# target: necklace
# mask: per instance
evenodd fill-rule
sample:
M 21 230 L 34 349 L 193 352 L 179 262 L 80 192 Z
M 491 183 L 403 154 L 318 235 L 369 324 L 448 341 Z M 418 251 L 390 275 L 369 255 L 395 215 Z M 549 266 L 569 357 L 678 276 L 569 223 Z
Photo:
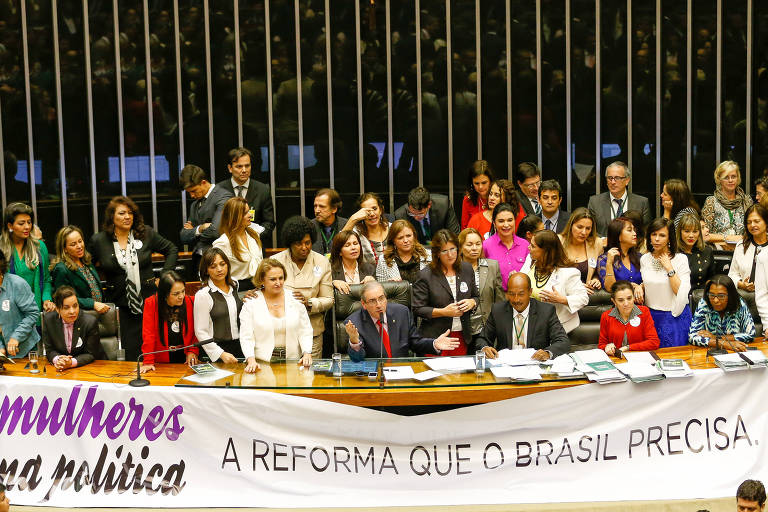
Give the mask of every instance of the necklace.
M 541 289 L 542 288 L 546 285 L 552 274 L 551 272 L 542 277 L 539 273 L 538 270 L 534 270 L 534 277 L 535 283 L 537 288 Z

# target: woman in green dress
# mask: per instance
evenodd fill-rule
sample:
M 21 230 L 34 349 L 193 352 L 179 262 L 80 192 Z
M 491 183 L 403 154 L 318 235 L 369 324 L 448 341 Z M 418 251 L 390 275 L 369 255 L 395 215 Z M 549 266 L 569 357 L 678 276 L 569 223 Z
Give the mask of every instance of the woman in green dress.
M 85 248 L 83 233 L 79 227 L 72 225 L 68 225 L 59 230 L 56 239 L 56 256 L 55 263 L 51 271 L 54 289 L 64 286 L 70 286 L 75 290 L 80 308 L 87 310 L 94 310 L 100 314 L 107 313 L 111 307 L 103 302 L 103 292 L 100 279 L 96 269 L 91 262 L 93 258 Z

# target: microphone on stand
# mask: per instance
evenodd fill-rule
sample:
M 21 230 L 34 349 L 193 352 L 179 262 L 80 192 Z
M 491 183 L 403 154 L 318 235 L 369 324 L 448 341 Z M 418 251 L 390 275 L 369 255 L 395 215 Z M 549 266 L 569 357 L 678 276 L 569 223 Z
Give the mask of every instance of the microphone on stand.
M 130 381 L 129 385 L 133 387 L 144 387 L 150 384 L 149 380 L 142 378 L 140 372 L 140 364 L 145 355 L 149 355 L 168 352 L 168 353 L 195 347 L 200 347 L 214 342 L 216 340 L 214 339 L 204 341 L 195 343 L 187 346 L 183 346 L 145 353 L 140 354 L 137 359 L 136 378 Z
M 380 388 L 384 387 L 385 380 L 383 370 L 384 361 L 383 342 L 384 329 L 385 329 L 383 322 L 381 323 L 380 344 L 380 353 L 381 361 L 379 371 L 379 382 Z M 379 319 L 381 322 L 381 317 Z

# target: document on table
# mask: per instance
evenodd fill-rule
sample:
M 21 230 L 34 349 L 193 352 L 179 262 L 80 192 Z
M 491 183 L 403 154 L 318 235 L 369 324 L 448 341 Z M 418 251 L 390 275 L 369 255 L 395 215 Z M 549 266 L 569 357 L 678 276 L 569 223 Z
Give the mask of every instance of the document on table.
M 664 375 L 655 365 L 651 365 L 644 362 L 626 362 L 628 363 L 617 364 L 616 368 L 636 383 L 663 379 Z
M 610 357 L 602 350 L 598 349 L 593 349 L 589 350 L 585 350 L 573 352 L 570 356 L 572 357 L 576 364 L 576 368 L 580 371 L 585 372 L 590 372 L 594 371 L 589 365 L 590 363 L 607 362 L 611 361 Z
M 574 360 L 566 353 L 555 358 L 552 362 L 550 372 L 557 374 L 560 377 L 575 377 L 582 376 L 583 372 L 576 370 L 576 366 Z
M 536 352 L 536 349 L 532 348 L 527 348 L 525 349 L 516 349 L 518 350 L 504 349 L 499 351 L 497 359 L 501 364 L 512 366 L 529 365 L 538 365 L 540 361 L 531 359 Z
M 748 350 L 744 352 L 743 351 L 743 355 L 749 359 L 753 364 L 760 365 L 764 365 L 768 364 L 768 358 L 765 354 L 758 350 Z
M 414 378 L 419 381 L 422 382 L 436 378 L 442 376 L 442 374 L 432 370 L 428 370 L 421 372 L 414 374 Z
M 639 352 L 633 352 L 627 351 L 622 354 L 626 359 L 628 363 L 643 363 L 648 364 L 655 365 L 656 359 L 652 356 L 650 352 L 641 351 Z
M 392 367 L 383 367 L 383 373 L 386 381 L 408 380 L 414 379 L 414 372 L 412 366 L 394 366 Z
M 496 379 L 511 379 L 517 381 L 537 381 L 541 380 L 541 369 L 537 366 L 525 365 L 527 366 L 501 366 L 491 368 L 491 371 Z
M 200 374 L 196 374 L 184 377 L 183 380 L 187 380 L 201 384 L 210 383 L 233 374 L 233 372 L 226 370 L 216 368 L 214 371 L 209 372 Z
M 428 358 L 423 361 L 431 370 L 438 372 L 452 372 L 475 371 L 475 362 L 473 357 L 438 357 L 436 358 Z

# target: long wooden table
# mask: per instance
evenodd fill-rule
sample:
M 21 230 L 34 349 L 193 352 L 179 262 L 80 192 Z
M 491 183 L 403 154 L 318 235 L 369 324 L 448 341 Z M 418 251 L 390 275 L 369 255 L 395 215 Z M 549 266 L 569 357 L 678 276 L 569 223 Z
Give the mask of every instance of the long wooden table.
M 301 369 L 292 360 L 284 363 L 261 363 L 261 370 L 254 374 L 243 373 L 244 364 L 228 365 L 216 363 L 217 367 L 231 371 L 232 375 L 208 384 L 199 384 L 183 379 L 194 373 L 183 364 L 156 364 L 157 370 L 144 375 L 155 386 L 173 386 L 259 389 L 353 405 L 390 407 L 397 406 L 452 405 L 486 403 L 562 388 L 590 384 L 586 379 L 561 380 L 545 376 L 544 381 L 527 384 L 500 382 L 488 371 L 479 376 L 473 373 L 460 373 L 444 375 L 432 381 L 421 383 L 414 381 L 387 382 L 382 385 L 365 377 L 347 376 L 334 378 L 330 374 Z M 13 365 L 7 365 L 3 375 L 12 376 L 126 384 L 135 377 L 136 363 L 113 361 L 97 361 L 86 366 L 60 372 L 41 358 L 39 374 L 32 374 L 25 367 L 27 360 L 19 360 Z M 690 346 L 656 350 L 656 354 L 661 358 L 677 358 L 685 360 L 692 369 L 716 368 L 713 361 L 706 356 L 706 349 Z M 385 363 L 387 366 L 409 364 L 418 372 L 428 369 L 423 362 L 415 360 L 393 360 Z M 768 344 L 759 340 L 751 345 L 768 354 Z

